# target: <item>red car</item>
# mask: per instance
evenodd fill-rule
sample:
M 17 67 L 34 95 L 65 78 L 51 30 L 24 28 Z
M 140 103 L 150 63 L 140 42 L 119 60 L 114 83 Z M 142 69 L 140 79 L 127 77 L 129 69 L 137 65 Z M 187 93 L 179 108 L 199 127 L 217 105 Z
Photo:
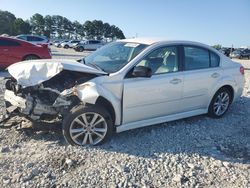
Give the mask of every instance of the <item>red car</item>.
M 0 69 L 4 69 L 10 65 L 20 61 L 35 59 L 51 59 L 51 54 L 48 48 L 47 47 L 35 45 L 31 43 L 21 40 L 13 38 L 5 37 L 0 37 Z

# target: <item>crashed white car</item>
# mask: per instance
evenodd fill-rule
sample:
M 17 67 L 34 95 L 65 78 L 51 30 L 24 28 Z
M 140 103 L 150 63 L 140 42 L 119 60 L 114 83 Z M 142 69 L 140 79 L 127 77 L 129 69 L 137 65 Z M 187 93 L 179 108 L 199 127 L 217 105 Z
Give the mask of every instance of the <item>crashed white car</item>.
M 96 145 L 102 143 L 111 137 L 113 133 L 160 123 L 202 114 L 207 114 L 215 118 L 223 117 L 232 102 L 242 94 L 244 81 L 244 68 L 209 46 L 195 42 L 181 41 L 166 41 L 143 39 L 127 39 L 108 44 L 80 61 L 64 60 L 39 60 L 20 62 L 10 66 L 8 70 L 12 77 L 7 79 L 5 97 L 7 113 L 17 113 L 38 121 L 50 119 L 61 119 L 63 126 L 63 134 L 68 143 L 75 145 Z

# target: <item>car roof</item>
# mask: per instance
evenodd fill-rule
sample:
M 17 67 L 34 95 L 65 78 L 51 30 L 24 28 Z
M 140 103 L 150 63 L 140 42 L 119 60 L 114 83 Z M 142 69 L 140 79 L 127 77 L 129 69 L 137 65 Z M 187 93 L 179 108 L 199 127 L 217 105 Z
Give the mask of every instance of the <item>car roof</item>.
M 149 45 L 158 44 L 179 44 L 194 45 L 207 48 L 209 49 L 213 49 L 214 52 L 215 50 L 213 48 L 208 45 L 198 42 L 185 40 L 169 40 L 158 38 L 134 38 L 130 39 L 123 39 L 118 41 L 126 42 L 137 43 Z
M 131 43 L 139 43 L 149 45 L 151 45 L 157 42 L 163 41 L 162 39 L 152 38 L 132 38 L 128 39 L 124 39 L 120 40 L 119 41 Z
M 6 37 L 0 36 L 0 39 L 7 39 L 11 40 L 16 41 L 25 45 L 33 46 L 37 46 L 33 44 L 24 40 L 19 39 L 14 37 Z

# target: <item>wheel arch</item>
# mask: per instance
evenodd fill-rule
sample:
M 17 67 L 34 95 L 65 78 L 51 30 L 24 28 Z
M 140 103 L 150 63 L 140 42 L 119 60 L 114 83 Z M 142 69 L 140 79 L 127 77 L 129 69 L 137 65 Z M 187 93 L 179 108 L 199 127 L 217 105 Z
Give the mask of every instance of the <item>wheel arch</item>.
M 35 54 L 27 54 L 22 57 L 22 61 L 24 61 L 26 57 L 31 56 L 35 56 L 39 58 L 40 60 L 41 58 L 39 55 Z
M 216 87 L 215 91 L 214 89 L 212 94 L 213 95 L 211 95 L 209 103 L 207 108 L 209 108 L 209 106 L 211 103 L 211 102 L 213 99 L 215 95 L 220 89 L 225 88 L 229 90 L 232 97 L 230 103 L 232 103 L 234 99 L 235 93 L 234 86 L 233 88 L 232 84 L 227 83 L 227 84 L 220 85 L 219 87 Z
M 114 125 L 120 125 L 121 121 L 121 100 L 115 96 L 109 91 L 108 90 L 93 83 L 89 83 L 89 87 L 85 87 L 87 88 L 77 90 L 77 95 L 80 100 L 84 103 L 93 104 L 91 105 L 100 104 L 106 106 L 110 110 L 112 114 L 111 114 Z
M 113 123 L 115 123 L 116 117 L 115 111 L 113 106 L 107 99 L 102 96 L 99 96 L 97 99 L 95 104 L 98 105 L 102 106 L 110 113 L 111 117 Z

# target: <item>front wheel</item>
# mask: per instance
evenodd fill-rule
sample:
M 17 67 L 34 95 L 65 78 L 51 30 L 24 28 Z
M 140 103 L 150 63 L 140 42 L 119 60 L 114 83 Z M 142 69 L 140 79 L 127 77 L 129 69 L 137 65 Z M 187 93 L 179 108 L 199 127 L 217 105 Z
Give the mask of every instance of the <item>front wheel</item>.
M 232 95 L 228 89 L 226 88 L 222 88 L 216 92 L 209 106 L 208 113 L 209 116 L 215 118 L 219 118 L 223 116 L 227 111 L 231 103 L 232 99 Z
M 71 110 L 68 116 L 64 119 L 63 124 L 63 134 L 67 142 L 72 145 L 79 145 L 83 146 L 88 145 L 97 145 L 101 144 L 110 139 L 113 133 L 113 124 L 111 118 L 109 114 L 105 109 L 100 106 L 81 106 L 76 107 Z

